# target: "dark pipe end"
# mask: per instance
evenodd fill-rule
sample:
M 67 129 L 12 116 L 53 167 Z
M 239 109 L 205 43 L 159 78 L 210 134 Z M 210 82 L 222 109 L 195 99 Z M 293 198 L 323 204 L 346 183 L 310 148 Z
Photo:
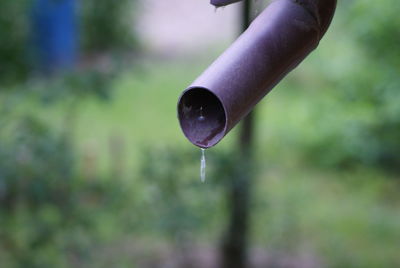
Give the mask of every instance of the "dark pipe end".
M 225 136 L 227 128 L 227 121 L 226 112 L 220 99 L 213 93 L 206 88 L 198 87 L 191 87 L 184 92 L 180 98 L 178 104 L 178 116 L 181 128 L 187 138 L 195 145 L 202 148 L 208 148 L 215 145 Z

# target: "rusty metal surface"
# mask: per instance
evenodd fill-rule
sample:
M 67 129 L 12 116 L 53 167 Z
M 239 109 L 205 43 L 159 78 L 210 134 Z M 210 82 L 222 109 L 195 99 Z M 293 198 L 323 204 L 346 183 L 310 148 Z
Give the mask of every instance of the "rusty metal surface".
M 307 55 L 315 49 L 328 27 L 332 19 L 336 5 L 336 0 L 276 0 L 271 3 L 253 22 L 247 30 L 202 74 L 182 94 L 178 103 L 178 116 L 181 127 L 185 135 L 194 145 L 204 148 L 212 147 L 220 141 L 242 118 L 246 116 L 259 101 L 286 75 L 305 59 Z

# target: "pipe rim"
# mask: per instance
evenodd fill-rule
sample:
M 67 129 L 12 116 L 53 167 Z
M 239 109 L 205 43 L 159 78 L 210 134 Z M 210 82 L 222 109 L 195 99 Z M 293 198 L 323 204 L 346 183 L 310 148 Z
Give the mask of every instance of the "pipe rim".
M 212 91 L 206 87 L 198 86 L 189 86 L 181 95 L 178 101 L 177 109 L 178 113 L 177 115 L 180 126 L 186 138 L 193 144 L 201 148 L 206 149 L 214 146 L 221 141 L 226 134 L 228 127 L 228 117 L 227 110 L 222 100 Z M 203 122 L 199 122 L 198 120 L 193 120 L 194 116 L 198 115 L 199 112 L 191 113 L 191 108 L 198 112 L 199 106 L 204 107 L 205 118 Z M 207 120 L 207 114 L 212 117 Z M 207 100 L 212 102 L 203 102 L 201 102 Z

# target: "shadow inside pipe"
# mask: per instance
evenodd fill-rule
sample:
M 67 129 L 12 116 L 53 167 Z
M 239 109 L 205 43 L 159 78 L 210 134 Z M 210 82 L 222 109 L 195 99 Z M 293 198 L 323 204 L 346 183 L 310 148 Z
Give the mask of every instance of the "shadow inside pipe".
M 221 102 L 218 97 L 207 89 L 199 87 L 193 87 L 185 91 L 181 97 L 178 104 L 178 116 L 182 130 L 187 138 L 194 144 L 202 148 L 208 148 L 213 146 L 219 142 L 225 135 L 227 123 L 225 110 Z

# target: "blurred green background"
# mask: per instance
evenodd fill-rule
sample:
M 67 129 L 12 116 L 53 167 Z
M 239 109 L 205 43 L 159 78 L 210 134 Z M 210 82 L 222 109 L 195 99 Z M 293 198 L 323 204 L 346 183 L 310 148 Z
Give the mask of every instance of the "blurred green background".
M 400 20 L 397 0 L 340 0 L 332 26 L 318 48 L 258 105 L 256 113 L 254 157 L 251 174 L 242 174 L 238 143 L 238 127 L 217 146 L 206 151 L 207 179 L 203 185 L 199 179 L 200 151 L 184 139 L 176 118 L 176 103 L 180 92 L 226 48 L 240 31 L 240 3 L 215 12 L 207 1 L 186 1 L 108 0 L 59 1 L 47 0 L 50 14 L 64 2 L 72 3 L 73 8 L 64 14 L 68 19 L 73 44 L 69 49 L 73 63 L 58 56 L 54 61 L 43 59 L 53 52 L 47 45 L 60 34 L 64 41 L 63 27 L 46 27 L 59 24 L 42 7 L 47 1 L 9 0 L 0 2 L 0 267 L 220 267 L 227 257 L 222 246 L 232 223 L 231 212 L 234 207 L 230 190 L 237 177 L 249 176 L 246 184 L 249 188 L 247 262 L 247 267 L 400 267 L 400 261 L 400 180 Z M 35 24 L 35 7 L 47 24 Z M 266 1 L 254 1 L 254 15 Z M 217 19 L 228 22 L 216 28 Z M 204 45 L 198 36 L 210 37 Z M 199 24 L 189 20 L 197 15 Z M 173 19 L 165 20 L 171 12 Z

